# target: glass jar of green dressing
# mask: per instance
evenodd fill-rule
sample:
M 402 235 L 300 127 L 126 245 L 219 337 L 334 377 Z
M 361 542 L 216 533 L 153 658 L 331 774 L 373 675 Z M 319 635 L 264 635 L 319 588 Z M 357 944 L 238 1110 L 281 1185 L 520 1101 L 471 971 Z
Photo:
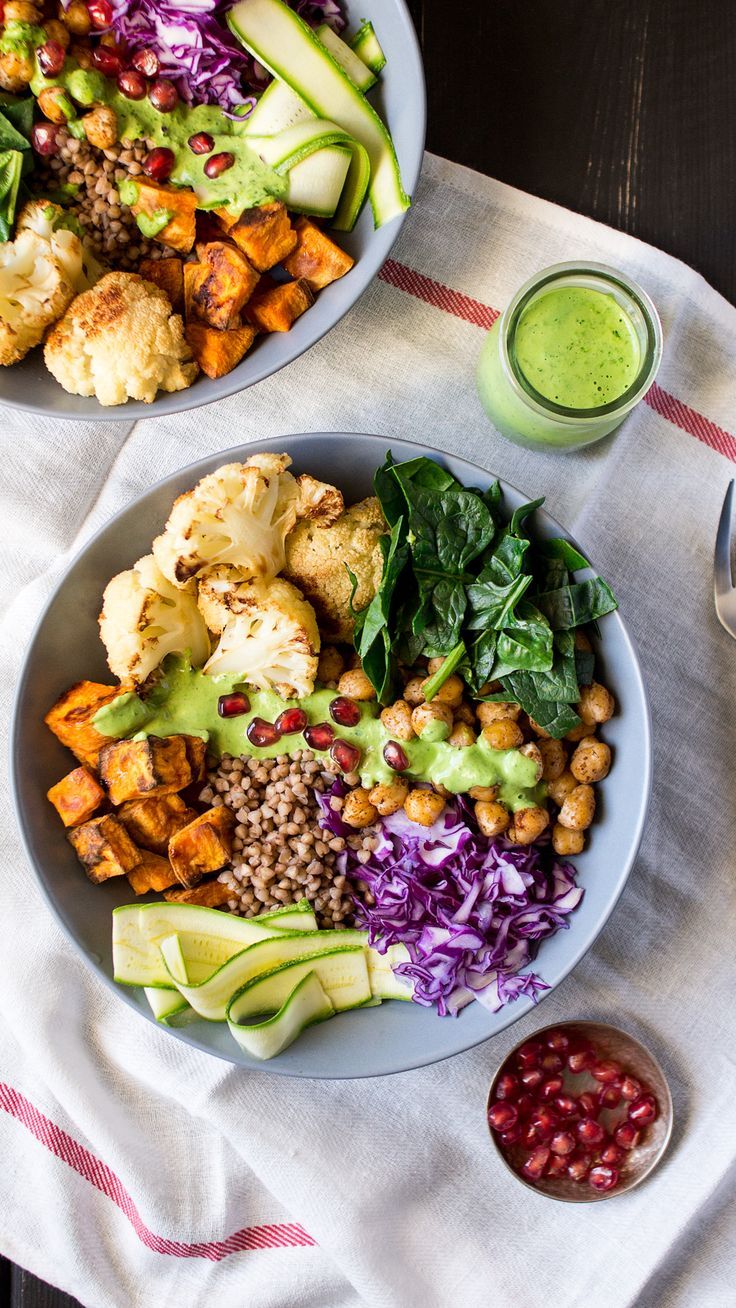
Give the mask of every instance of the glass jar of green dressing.
M 479 396 L 488 417 L 501 434 L 513 442 L 533 449 L 542 445 L 570 451 L 595 442 L 615 429 L 644 395 L 656 377 L 662 354 L 662 328 L 656 309 L 642 288 L 619 272 L 600 264 L 563 263 L 544 269 L 521 288 L 488 333 L 478 362 L 477 381 Z

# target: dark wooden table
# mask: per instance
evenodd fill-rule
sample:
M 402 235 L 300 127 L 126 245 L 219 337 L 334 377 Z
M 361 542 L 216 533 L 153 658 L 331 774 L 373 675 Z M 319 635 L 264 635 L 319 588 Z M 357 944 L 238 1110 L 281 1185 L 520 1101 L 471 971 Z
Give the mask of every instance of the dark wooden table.
M 424 52 L 429 102 L 428 149 L 520 188 L 586 214 L 657 245 L 699 270 L 724 295 L 736 303 L 736 224 L 734 216 L 736 161 L 736 14 L 725 0 L 518 0 L 409 0 Z M 70 1308 L 74 1301 L 0 1259 L 0 1302 L 15 1308 Z

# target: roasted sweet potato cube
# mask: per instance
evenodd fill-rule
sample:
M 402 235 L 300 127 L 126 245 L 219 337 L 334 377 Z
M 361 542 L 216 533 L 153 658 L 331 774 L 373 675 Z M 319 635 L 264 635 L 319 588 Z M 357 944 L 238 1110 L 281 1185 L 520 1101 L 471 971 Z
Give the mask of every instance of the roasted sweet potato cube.
M 179 735 L 162 738 L 150 735 L 143 740 L 116 740 L 102 747 L 99 760 L 100 775 L 112 803 L 118 805 L 130 800 L 177 792 L 192 781 L 192 776 L 184 737 Z
M 205 875 L 221 870 L 230 861 L 232 852 L 232 837 L 235 820 L 233 813 L 225 805 L 212 809 L 201 815 L 171 838 L 169 845 L 169 858 L 179 883 L 187 888 L 197 885 Z
M 113 877 L 120 876 L 132 871 L 140 862 L 142 854 L 133 842 L 125 828 L 115 815 L 107 814 L 77 826 L 68 832 L 68 837 L 90 880 L 97 884 Z
M 212 379 L 226 375 L 238 364 L 247 352 L 256 336 L 256 328 L 249 324 L 226 331 L 220 331 L 195 320 L 188 322 L 185 328 L 185 336 L 194 357 L 204 373 Z
M 136 844 L 142 848 L 160 855 L 167 853 L 169 839 L 179 830 L 190 823 L 197 815 L 178 794 L 170 793 L 144 799 L 130 800 L 120 806 L 117 815 Z
M 228 235 L 247 256 L 254 268 L 262 273 L 282 262 L 295 248 L 297 237 L 284 204 L 278 200 L 263 205 L 245 210 L 228 230 Z
M 152 259 L 141 261 L 138 270 L 140 275 L 164 291 L 172 305 L 173 310 L 180 313 L 183 311 L 184 298 L 183 291 L 183 265 L 180 259 L 173 257 L 157 260 Z
M 201 264 L 194 262 L 183 264 L 183 288 L 185 321 L 189 322 L 197 318 L 194 304 L 194 293 L 199 281 L 205 274 Z
M 206 771 L 207 742 L 200 737 L 192 735 L 184 735 L 185 747 L 192 775 L 192 782 L 198 782 L 204 779 Z
M 150 891 L 161 892 L 177 882 L 169 860 L 154 853 L 146 853 L 139 864 L 127 874 L 129 882 L 136 895 L 143 895 Z
M 232 896 L 232 891 L 222 883 L 216 880 L 204 881 L 194 888 L 183 888 L 169 889 L 165 891 L 164 898 L 169 901 L 195 904 L 208 907 L 219 907 L 225 904 Z
M 275 286 L 260 293 L 256 293 L 245 307 L 244 312 L 249 322 L 264 332 L 288 332 L 297 318 L 307 310 L 314 302 L 314 296 L 305 281 L 296 281 Z
M 135 178 L 138 195 L 131 207 L 134 214 L 144 214 L 152 217 L 165 211 L 172 215 L 168 223 L 156 235 L 154 239 L 174 249 L 187 253 L 192 249 L 195 238 L 195 214 L 197 206 L 197 196 L 191 191 L 181 188 L 162 186 L 140 175 Z
M 237 217 L 229 213 L 227 209 L 223 208 L 218 208 L 209 212 L 217 219 L 224 231 L 229 232 L 237 221 Z
M 87 681 L 80 681 L 68 689 L 46 714 L 44 721 L 60 741 L 72 751 L 79 760 L 93 768 L 97 766 L 98 758 L 101 747 L 109 742 L 109 737 L 103 735 L 94 727 L 92 720 L 97 710 L 123 693 L 123 687 L 106 685 Z
M 198 210 L 196 217 L 196 237 L 195 246 L 197 250 L 198 257 L 201 257 L 199 251 L 201 246 L 210 242 L 224 239 L 228 228 L 236 220 L 230 217 L 227 224 L 223 222 L 217 211 L 205 210 Z
M 191 288 L 193 313 L 208 325 L 223 331 L 239 324 L 239 313 L 254 291 L 259 279 L 256 271 L 242 252 L 235 246 L 223 241 L 209 243 L 201 248 L 201 272 Z
M 66 827 L 72 827 L 88 820 L 106 800 L 106 794 L 92 773 L 86 766 L 81 766 L 68 774 L 47 792 L 47 797 L 56 809 Z
M 306 281 L 312 291 L 317 291 L 346 274 L 353 266 L 355 261 L 333 241 L 314 223 L 307 218 L 301 217 L 294 222 L 297 238 L 296 246 L 284 261 L 284 268 L 292 277 Z

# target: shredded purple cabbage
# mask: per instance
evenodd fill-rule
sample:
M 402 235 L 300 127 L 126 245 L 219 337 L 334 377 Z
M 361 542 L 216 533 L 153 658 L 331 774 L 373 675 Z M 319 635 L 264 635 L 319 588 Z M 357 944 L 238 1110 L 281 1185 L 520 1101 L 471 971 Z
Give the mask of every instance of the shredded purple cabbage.
M 113 12 L 112 27 L 133 52 L 143 48 L 153 49 L 159 58 L 162 75 L 174 81 L 183 100 L 190 105 L 209 103 L 230 111 L 237 106 L 252 106 L 256 102 L 250 92 L 261 92 L 271 79 L 267 71 L 251 57 L 228 28 L 224 19 L 234 0 L 112 0 Z M 314 27 L 326 21 L 339 33 L 345 27 L 345 19 L 336 0 L 288 0 L 292 8 Z
M 401 811 L 381 821 L 378 846 L 367 863 L 360 863 L 350 847 L 338 857 L 340 872 L 366 882 L 376 902 L 369 908 L 356 899 L 359 919 L 368 929 L 370 943 L 384 954 L 391 944 L 404 943 L 410 959 L 394 969 L 414 981 L 414 1000 L 425 1006 L 437 1005 L 439 1015 L 454 1014 L 474 998 L 494 1012 L 523 993 L 536 1001 L 538 994 L 550 987 L 534 972 L 521 972 L 535 957 L 541 940 L 568 926 L 568 915 L 578 906 L 585 892 L 576 885 L 574 867 L 554 858 L 550 846 L 521 847 L 484 837 L 469 825 L 462 801 L 452 801 L 432 828 L 419 828 Z M 325 796 L 318 796 L 322 813 L 321 825 L 342 837 L 351 833 Z M 344 795 L 345 786 L 338 779 L 330 794 Z

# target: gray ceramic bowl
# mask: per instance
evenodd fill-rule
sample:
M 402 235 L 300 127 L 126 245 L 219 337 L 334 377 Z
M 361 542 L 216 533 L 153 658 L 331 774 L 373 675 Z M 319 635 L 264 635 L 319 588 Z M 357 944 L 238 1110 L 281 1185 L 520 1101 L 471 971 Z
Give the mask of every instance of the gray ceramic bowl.
M 160 393 L 151 405 L 131 400 L 125 405 L 104 409 L 96 400 L 67 394 L 46 369 L 41 349 L 34 350 L 21 364 L 0 370 L 0 401 L 8 406 L 69 419 L 124 421 L 187 410 L 239 392 L 278 371 L 322 338 L 352 307 L 382 266 L 399 234 L 405 214 L 375 232 L 370 206 L 366 206 L 352 234 L 338 234 L 336 240 L 357 260 L 354 268 L 342 279 L 320 292 L 312 308 L 286 333 L 275 333 L 257 341 L 245 359 L 228 375 L 215 381 L 201 375 L 190 389 L 172 394 Z M 421 166 L 426 127 L 426 97 L 421 55 L 405 0 L 348 0 L 348 16 L 353 29 L 364 19 L 372 20 L 388 60 L 377 88 L 369 96 L 389 127 L 397 150 L 405 191 L 413 196 Z
M 96 622 L 102 592 L 109 578 L 147 552 L 166 519 L 173 499 L 219 465 L 264 450 L 288 450 L 295 469 L 338 484 L 350 501 L 370 494 L 373 474 L 389 446 L 398 461 L 423 453 L 437 458 L 466 485 L 487 485 L 492 477 L 474 465 L 408 442 L 383 437 L 332 433 L 291 436 L 256 443 L 212 456 L 167 478 L 118 515 L 85 546 L 51 600 L 31 641 L 19 684 L 12 738 L 12 762 L 17 815 L 29 855 L 51 908 L 74 946 L 123 1001 L 153 1021 L 142 991 L 115 986 L 111 979 L 111 909 L 132 898 L 127 888 L 112 881 L 97 887 L 86 881 L 45 793 L 70 768 L 71 758 L 44 725 L 42 717 L 61 692 L 80 678 L 110 681 Z M 576 862 L 586 894 L 568 929 L 544 942 L 535 967 L 554 988 L 582 958 L 604 926 L 627 880 L 641 837 L 650 790 L 651 754 L 649 711 L 638 660 L 622 617 L 614 613 L 602 620 L 602 678 L 615 694 L 619 711 L 606 727 L 606 738 L 613 748 L 615 765 L 601 790 L 602 800 L 589 848 Z M 276 1074 L 321 1078 L 359 1077 L 392 1073 L 434 1062 L 483 1042 L 526 1014 L 533 1005 L 522 997 L 494 1015 L 473 1003 L 456 1018 L 438 1018 L 434 1011 L 394 1000 L 374 1009 L 350 1012 L 310 1030 L 266 1068 Z M 238 1064 L 259 1067 L 238 1050 L 224 1025 L 198 1022 L 161 1038 L 177 1038 Z M 554 520 L 539 512 L 536 521 L 542 534 L 566 534 Z M 535 494 L 531 484 L 526 495 L 506 485 L 506 503 L 514 508 Z

